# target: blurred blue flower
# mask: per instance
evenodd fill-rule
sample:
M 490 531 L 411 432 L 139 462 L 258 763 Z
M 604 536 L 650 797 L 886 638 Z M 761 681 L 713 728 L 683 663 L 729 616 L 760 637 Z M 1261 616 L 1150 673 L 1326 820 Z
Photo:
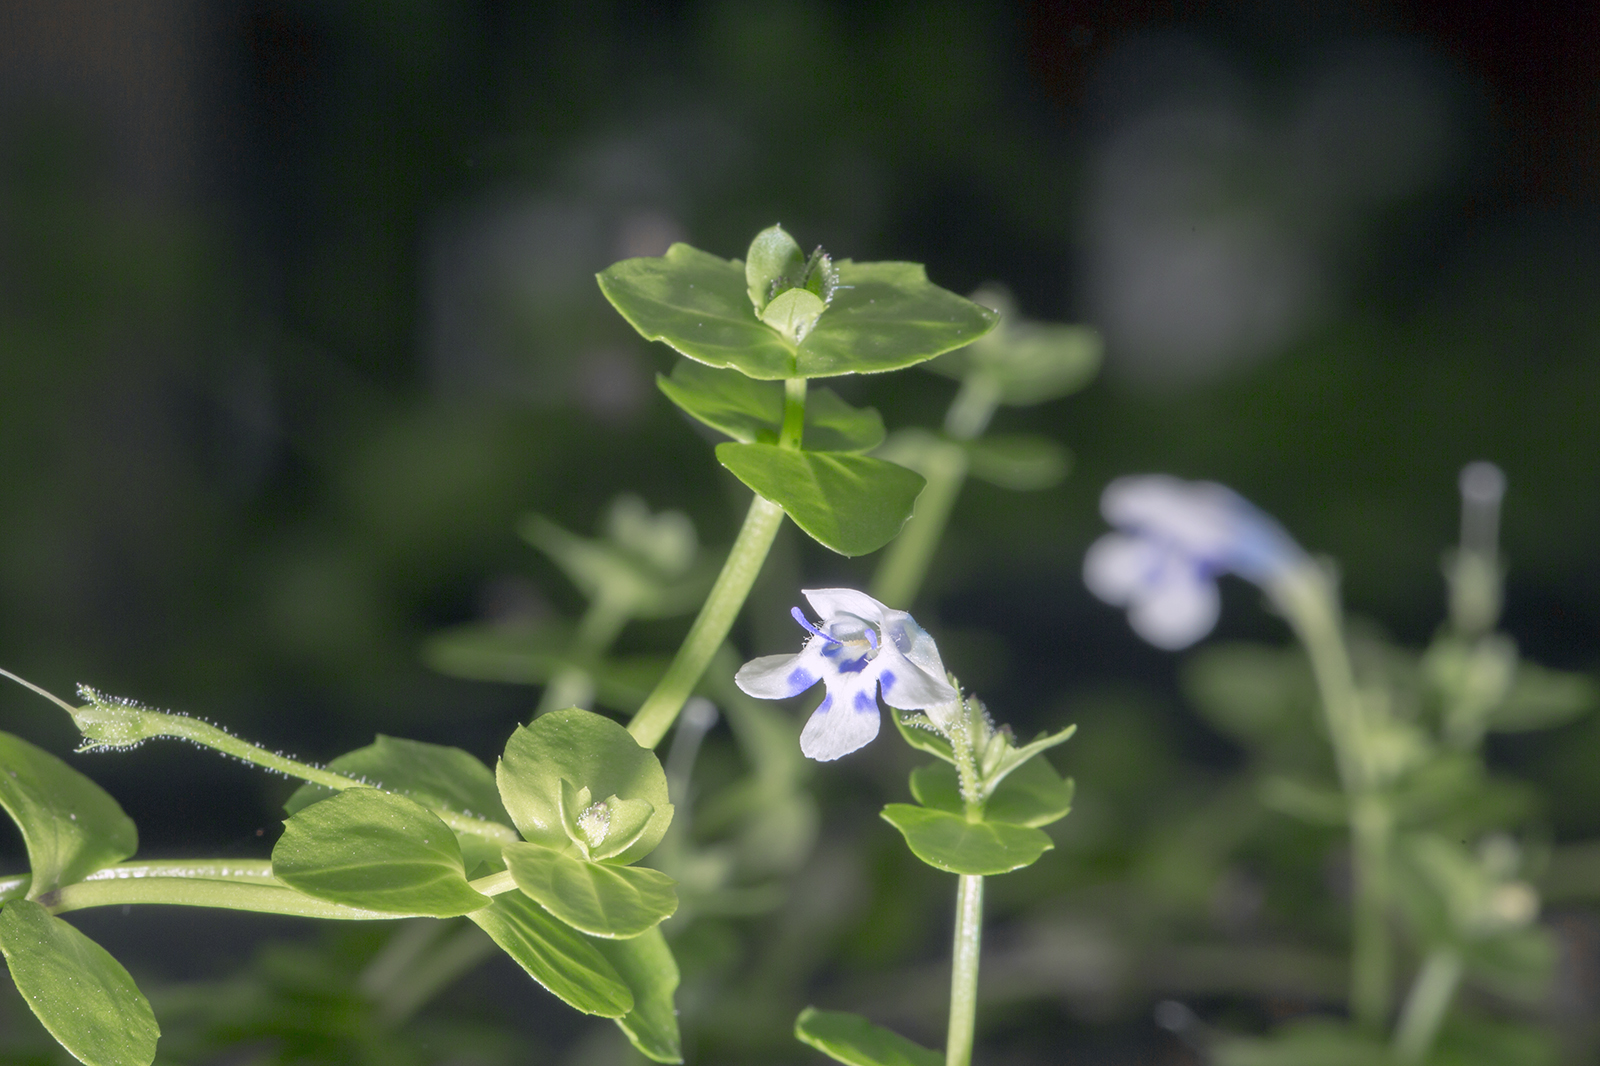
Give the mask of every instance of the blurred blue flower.
M 1113 605 L 1127 607 L 1133 630 L 1152 644 L 1171 651 L 1185 647 L 1202 638 L 1215 624 L 1221 607 L 1215 578 L 1228 571 L 1269 590 L 1275 581 L 1307 561 L 1304 552 L 1275 521 L 1227 487 L 1212 482 L 1188 482 L 1162 474 L 1119 478 L 1106 487 L 1101 500 L 1102 515 L 1119 531 L 1104 535 L 1091 546 L 1084 563 L 1084 580 L 1093 594 Z
M 861 748 L 879 733 L 878 690 L 892 708 L 935 712 L 944 705 L 957 703 L 959 696 L 948 680 L 934 640 L 906 612 L 890 609 L 866 594 L 850 589 L 801 590 L 822 621 L 814 625 L 796 608 L 791 611 L 798 623 L 812 634 L 799 654 L 765 656 L 747 662 L 736 674 L 735 681 L 746 694 L 769 700 L 796 696 L 822 681 L 828 693 L 807 722 L 801 736 L 802 753 L 813 759 L 827 762 Z

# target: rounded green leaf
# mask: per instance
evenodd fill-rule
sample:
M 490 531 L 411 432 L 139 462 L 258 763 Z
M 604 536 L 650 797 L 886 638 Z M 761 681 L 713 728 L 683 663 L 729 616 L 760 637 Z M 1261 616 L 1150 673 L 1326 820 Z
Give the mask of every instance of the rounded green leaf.
M 715 449 L 719 462 L 760 496 L 780 506 L 799 527 L 823 545 L 846 557 L 873 552 L 894 538 L 909 517 L 915 500 L 926 482 L 922 476 L 891 463 L 865 456 L 792 451 L 765 444 L 724 443 Z
M 137 848 L 137 829 L 113 798 L 99 786 L 55 756 L 11 734 L 0 732 L 0 804 L 20 829 L 32 872 L 29 899 L 55 888 L 82 880 L 88 873 L 131 857 Z
M 796 1019 L 795 1034 L 797 1039 L 847 1066 L 944 1066 L 944 1055 L 922 1047 L 892 1031 L 874 1024 L 861 1016 L 846 1012 L 828 1011 L 807 1007 Z
M 673 816 L 664 773 L 654 753 L 640 746 L 622 726 L 605 717 L 577 707 L 548 713 L 514 732 L 496 769 L 501 798 L 525 840 L 562 850 L 571 843 L 562 814 L 562 780 L 576 789 L 587 788 L 593 798 L 617 797 L 623 800 L 643 800 L 653 807 L 652 815 L 631 846 L 605 861 L 623 866 L 649 853 L 662 839 Z
M 611 1018 L 622 1018 L 635 1008 L 633 994 L 610 961 L 598 949 L 596 943 L 559 921 L 527 897 L 515 892 L 494 897 L 489 905 L 468 915 L 490 938 L 540 984 L 579 1012 Z
M 615 866 L 591 861 L 536 844 L 518 843 L 505 846 L 503 854 L 509 871 L 520 889 L 565 923 L 592 936 L 608 938 L 629 938 L 652 928 L 676 911 L 678 904 L 674 879 L 656 870 L 639 867 Z
M 1074 790 L 1073 781 L 1061 778 L 1043 758 L 1034 758 L 1014 769 L 1001 781 L 984 805 L 984 821 L 1041 828 L 1066 816 L 1070 811 Z M 965 805 L 960 795 L 958 778 L 954 767 L 945 763 L 931 763 L 913 770 L 910 777 L 910 787 L 915 800 L 924 806 L 965 817 Z
M 470 887 L 465 879 L 461 852 L 453 832 L 431 812 L 411 799 L 374 789 L 353 788 L 303 809 L 285 822 L 285 832 L 272 851 L 273 875 L 298 891 L 320 899 L 400 915 L 457 916 L 486 906 L 490 900 Z
M 510 820 L 501 803 L 492 770 L 463 749 L 379 735 L 374 743 L 333 759 L 329 768 L 414 800 L 433 810 L 445 810 L 510 825 Z M 498 860 L 501 842 L 463 831 L 456 833 L 465 869 L 470 872 L 484 862 Z M 288 813 L 294 814 L 313 803 L 334 796 L 334 790 L 307 783 L 295 791 L 284 804 Z
M 676 243 L 661 257 L 628 259 L 613 265 L 598 276 L 602 291 L 627 321 L 649 340 L 661 340 L 684 355 L 713 367 L 732 367 L 751 377 L 768 380 L 888 371 L 913 365 L 974 341 L 992 329 L 999 315 L 929 282 L 922 265 L 898 262 L 862 263 L 838 261 L 839 278 L 831 300 L 798 345 L 759 319 L 743 264 Z
M 554 624 L 531 627 L 488 624 L 471 624 L 453 627 L 431 637 L 423 646 L 422 657 L 429 667 L 450 676 L 512 684 L 547 684 L 560 670 L 570 667 L 584 670 L 594 684 L 596 701 L 607 708 L 630 712 L 637 708 L 664 672 L 670 659 L 656 654 L 612 657 L 581 662 L 567 654 L 572 635 L 566 627 Z
M 635 1007 L 615 1022 L 635 1048 L 653 1062 L 678 1063 L 683 1061 L 674 995 L 679 983 L 679 970 L 672 952 L 659 928 L 653 928 L 636 937 L 623 940 L 598 940 L 594 944 L 612 964 L 632 992 Z
M 745 273 L 748 294 L 751 304 L 758 312 L 765 308 L 774 295 L 774 289 L 786 279 L 796 278 L 803 274 L 806 266 L 805 254 L 793 237 L 779 225 L 774 225 L 762 231 L 753 239 L 747 251 Z
M 1071 456 L 1067 449 L 1047 437 L 1027 435 L 996 435 L 976 439 L 966 444 L 970 472 L 974 477 L 1013 491 L 1036 491 L 1052 487 L 1064 479 L 1070 468 Z
M 670 378 L 657 375 L 657 385 L 670 400 L 692 417 L 741 443 L 777 443 L 784 410 L 784 389 L 778 382 L 758 381 L 732 370 L 719 370 L 688 360 L 679 360 Z M 802 444 L 807 451 L 832 452 L 867 452 L 879 447 L 886 436 L 882 418 L 874 408 L 854 409 L 830 389 L 816 387 L 808 392 Z
M 148 1066 L 154 1059 L 160 1031 L 149 1004 L 125 969 L 100 946 L 35 902 L 13 899 L 0 908 L 0 947 L 15 985 L 45 1028 L 69 1053 L 90 1066 Z
M 1006 309 L 1001 326 L 971 346 L 926 365 L 929 370 L 960 380 L 980 374 L 988 380 L 983 385 L 994 393 L 1002 403 L 1015 406 L 1032 405 L 1072 393 L 1084 387 L 1097 374 L 1102 358 L 1103 342 L 1097 331 L 1085 326 L 1019 321 Z M 981 291 L 974 297 L 985 302 L 989 296 Z
M 1054 845 L 1049 837 L 1038 829 L 998 822 L 968 822 L 963 816 L 939 810 L 905 804 L 888 804 L 881 813 L 883 818 L 902 832 L 913 853 L 928 864 L 947 872 L 975 875 L 997 875 L 1030 865 Z

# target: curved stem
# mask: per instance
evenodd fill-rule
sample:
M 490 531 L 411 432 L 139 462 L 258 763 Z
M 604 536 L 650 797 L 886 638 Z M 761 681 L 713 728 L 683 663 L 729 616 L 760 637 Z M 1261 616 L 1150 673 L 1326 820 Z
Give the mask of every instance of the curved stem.
M 1388 861 L 1393 828 L 1392 810 L 1379 791 L 1363 705 L 1344 640 L 1338 599 L 1328 575 L 1309 561 L 1269 588 L 1306 650 L 1311 663 L 1348 808 L 1352 835 L 1353 931 L 1350 1007 L 1356 1023 L 1370 1031 L 1380 1031 L 1388 1018 L 1392 993 L 1392 966 L 1388 920 Z
M 982 925 L 983 877 L 979 875 L 961 875 L 959 880 L 953 950 L 950 1013 L 947 1035 L 946 1066 L 970 1066 L 974 1041 L 978 975 Z
M 871 581 L 870 594 L 886 605 L 909 610 L 916 598 L 965 480 L 968 467 L 966 452 L 956 443 L 940 442 L 931 449 L 917 469 L 927 482 L 915 502 L 911 519 L 893 542 Z

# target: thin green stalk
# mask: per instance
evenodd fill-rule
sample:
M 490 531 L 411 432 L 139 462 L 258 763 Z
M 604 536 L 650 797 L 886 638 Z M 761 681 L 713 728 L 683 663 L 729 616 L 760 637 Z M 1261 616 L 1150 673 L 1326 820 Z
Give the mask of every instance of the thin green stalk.
M 1446 1015 L 1462 976 L 1463 961 L 1458 952 L 1449 948 L 1438 948 L 1429 954 L 1410 989 L 1397 1028 L 1393 1046 L 1397 1057 L 1403 1063 L 1420 1063 L 1425 1061 Z
M 449 924 L 429 922 L 448 932 L 443 938 L 430 940 L 427 950 L 398 972 L 384 990 L 379 1002 L 379 1014 L 390 1025 L 399 1025 L 445 988 L 495 954 L 498 949 L 492 940 L 475 925 L 463 923 L 451 933 Z
M 946 1066 L 970 1066 L 974 1041 L 978 974 L 982 927 L 983 875 L 961 875 L 959 879 L 953 949 L 950 1009 L 946 1053 Z
M 37 901 L 54 913 L 114 905 L 163 905 L 196 906 L 315 918 L 351 920 L 389 920 L 397 915 L 333 903 L 307 896 L 271 879 L 270 862 L 264 861 L 119 864 L 94 873 L 89 879 L 42 894 Z M 219 871 L 229 871 L 225 880 Z
M 616 639 L 632 613 L 631 598 L 617 595 L 603 587 L 583 615 L 569 651 L 570 657 L 581 662 L 590 662 L 598 659 Z M 550 711 L 571 706 L 589 707 L 594 697 L 594 681 L 589 671 L 579 666 L 568 666 L 558 670 L 546 686 L 534 717 Z
M 893 541 L 870 586 L 871 596 L 892 607 L 909 609 L 917 596 L 967 475 L 968 463 L 966 452 L 956 443 L 940 442 L 929 451 L 919 469 L 928 482 L 915 501 L 913 514 L 897 538 Z
M 667 671 L 630 721 L 628 730 L 643 747 L 654 748 L 666 734 L 732 626 L 768 554 L 783 518 L 782 508 L 758 495 L 753 499 L 743 525 L 706 600 Z M 778 443 L 781 448 L 798 449 L 802 443 L 807 385 L 804 377 L 786 380 L 784 418 Z
M 1352 834 L 1353 934 L 1350 1005 L 1356 1024 L 1376 1033 L 1388 1019 L 1392 994 L 1392 958 L 1389 927 L 1388 861 L 1393 828 L 1392 815 L 1377 786 L 1363 708 L 1344 640 L 1337 598 L 1329 576 L 1309 562 L 1270 589 L 1298 635 L 1310 658 L 1348 807 Z
M 84 750 L 125 747 L 158 737 L 185 739 L 261 767 L 338 791 L 360 787 L 375 787 L 372 782 L 301 762 L 250 743 L 200 719 L 149 709 L 92 694 L 93 703 L 77 709 L 57 699 L 72 715 L 88 741 Z M 437 807 L 430 807 L 439 819 L 456 831 L 471 833 L 503 844 L 519 841 L 521 837 L 509 826 Z

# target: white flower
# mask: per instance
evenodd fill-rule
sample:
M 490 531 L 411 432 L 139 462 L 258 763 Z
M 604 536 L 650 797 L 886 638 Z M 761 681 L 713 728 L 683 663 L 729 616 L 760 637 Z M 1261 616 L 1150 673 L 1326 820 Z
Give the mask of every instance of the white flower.
M 801 735 L 801 751 L 813 760 L 829 761 L 861 748 L 879 733 L 878 690 L 890 706 L 905 710 L 930 710 L 954 703 L 960 698 L 948 682 L 934 639 L 905 612 L 891 609 L 863 593 L 848 589 L 801 590 L 822 621 L 813 626 L 796 607 L 790 613 L 812 634 L 799 654 L 766 656 L 745 663 L 734 679 L 743 692 L 759 698 L 778 699 L 796 696 L 821 681 L 828 692 L 807 723 Z
M 1108 485 L 1101 498 L 1102 514 L 1119 531 L 1104 535 L 1091 546 L 1084 563 L 1085 583 L 1096 596 L 1114 605 L 1127 607 L 1134 631 L 1151 643 L 1168 651 L 1183 648 L 1204 636 L 1215 624 L 1221 607 L 1215 578 L 1227 571 L 1268 589 L 1276 579 L 1307 560 L 1303 552 L 1276 522 L 1228 488 L 1212 482 L 1186 482 L 1163 474 L 1121 478 Z

